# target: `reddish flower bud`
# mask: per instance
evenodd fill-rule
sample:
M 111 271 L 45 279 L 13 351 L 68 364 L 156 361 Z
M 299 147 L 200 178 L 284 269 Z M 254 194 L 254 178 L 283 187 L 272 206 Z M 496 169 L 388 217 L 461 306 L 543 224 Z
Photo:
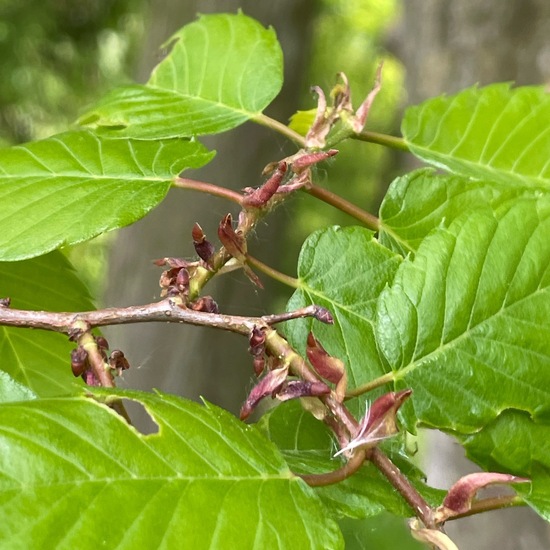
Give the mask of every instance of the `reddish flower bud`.
M 477 491 L 489 485 L 499 484 L 520 483 L 525 483 L 530 481 L 529 479 L 508 474 L 485 472 L 481 472 L 467 475 L 458 480 L 449 490 L 443 502 L 443 505 L 437 510 L 438 520 L 441 516 L 441 522 L 456 515 L 462 514 L 470 510 Z
M 322 382 L 312 382 L 301 380 L 294 380 L 284 384 L 280 391 L 275 396 L 281 401 L 286 401 L 292 399 L 306 397 L 316 397 L 329 394 L 331 390 L 327 385 Z
M 108 361 L 109 365 L 112 369 L 117 371 L 120 376 L 121 372 L 130 368 L 130 365 L 125 357 L 123 352 L 119 350 L 113 350 L 109 357 Z
M 78 346 L 78 348 L 71 350 L 71 368 L 74 376 L 76 377 L 81 376 L 84 372 L 89 366 L 88 359 L 88 354 L 82 346 Z
M 257 356 L 265 352 L 265 342 L 266 338 L 264 330 L 254 326 L 250 334 L 249 341 L 249 351 L 253 356 Z
M 219 309 L 218 305 L 215 301 L 211 296 L 204 296 L 199 298 L 189 305 L 190 308 L 195 311 L 199 311 L 209 313 L 219 313 Z
M 258 377 L 262 374 L 265 369 L 265 357 L 262 353 L 261 355 L 255 355 L 253 359 L 253 369 L 256 376 L 257 377 Z
M 337 154 L 339 150 L 331 149 L 327 151 L 323 151 L 312 153 L 308 153 L 301 155 L 297 158 L 293 162 L 291 166 L 293 171 L 298 174 L 315 164 L 333 156 Z
M 250 191 L 243 199 L 242 204 L 246 207 L 262 207 L 268 202 L 277 191 L 282 182 L 288 167 L 285 161 L 280 161 L 272 176 L 258 189 Z
M 338 383 L 344 374 L 345 370 L 343 362 L 340 359 L 330 356 L 323 347 L 313 335 L 310 331 L 308 336 L 306 352 L 309 361 L 317 373 L 323 378 L 335 384 Z
M 82 375 L 82 378 L 87 386 L 101 386 L 101 384 L 99 380 L 91 369 L 87 369 Z
M 288 374 L 288 366 L 269 371 L 254 387 L 242 407 L 240 413 L 241 420 L 246 419 L 253 411 L 261 400 L 268 395 L 272 395 L 280 389 Z
M 396 416 L 398 410 L 404 402 L 411 394 L 413 390 L 407 389 L 399 392 L 390 392 L 379 397 L 367 411 L 361 421 L 357 432 L 352 440 L 343 448 L 337 452 L 335 456 L 359 447 L 374 447 L 381 441 L 395 435 L 399 430 L 396 423 Z
M 187 292 L 188 290 L 190 278 L 188 270 L 185 268 L 181 268 L 177 273 L 175 281 L 175 285 L 177 289 L 181 292 Z
M 246 259 L 246 250 L 247 252 L 246 242 L 242 235 L 236 233 L 232 226 L 232 218 L 231 214 L 227 214 L 221 221 L 218 230 L 218 237 L 228 253 L 238 260 L 244 263 Z
M 100 350 L 107 350 L 109 349 L 109 345 L 106 339 L 102 336 L 96 336 L 95 339 L 97 345 Z
M 330 311 L 327 309 L 323 307 L 319 306 L 315 306 L 315 309 L 314 318 L 321 322 L 325 323 L 326 324 L 334 324 L 334 320 L 332 315 Z
M 215 252 L 215 248 L 213 244 L 208 241 L 202 229 L 198 223 L 195 223 L 192 231 L 192 235 L 194 247 L 197 254 L 208 266 Z

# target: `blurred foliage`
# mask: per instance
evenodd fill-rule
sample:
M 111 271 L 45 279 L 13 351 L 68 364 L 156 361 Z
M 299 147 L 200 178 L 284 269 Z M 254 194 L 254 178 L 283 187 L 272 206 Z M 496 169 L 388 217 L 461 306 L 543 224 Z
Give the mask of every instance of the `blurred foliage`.
M 146 0 L 82 0 L 78 2 L 67 0 L 0 0 L 0 137 L 0 147 L 42 138 L 67 129 L 86 105 L 111 87 L 130 80 L 132 69 L 140 54 L 139 41 L 144 31 Z M 107 251 L 105 243 L 111 240 L 111 235 L 107 234 L 95 240 L 65 250 L 95 297 L 101 294 Z
M 143 0 L 83 0 L 76 2 L 69 0 L 0 0 L 0 121 L 0 144 L 5 145 L 41 138 L 66 128 L 74 119 L 83 106 L 108 87 L 126 79 L 127 72 L 139 50 L 134 47 L 143 30 Z

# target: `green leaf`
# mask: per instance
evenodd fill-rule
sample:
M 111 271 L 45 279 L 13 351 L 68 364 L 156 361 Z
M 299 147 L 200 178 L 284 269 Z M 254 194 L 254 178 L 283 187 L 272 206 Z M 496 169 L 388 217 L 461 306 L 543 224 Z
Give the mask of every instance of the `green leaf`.
M 182 140 L 170 140 L 155 142 L 132 140 L 113 140 L 103 139 L 87 131 L 63 133 L 41 141 L 0 150 L 0 200 L 2 204 L 0 215 L 0 260 L 7 261 L 20 260 L 39 255 L 68 244 L 78 243 L 113 229 L 127 225 L 141 218 L 164 198 L 174 178 L 184 169 L 201 167 L 213 157 L 201 144 Z
M 295 401 L 282 404 L 263 416 L 257 426 L 281 451 L 293 472 L 305 474 L 318 474 L 330 472 L 343 466 L 344 461 L 332 458 L 337 448 L 328 428 L 301 407 L 300 403 Z M 383 475 L 370 463 L 366 463 L 360 470 L 342 482 L 324 487 L 316 487 L 315 491 L 329 509 L 338 517 L 366 518 L 388 511 L 403 517 L 409 517 L 415 514 L 404 500 L 392 487 Z M 443 500 L 445 492 L 429 488 L 423 482 L 423 475 L 405 456 L 402 449 L 402 436 L 395 436 L 383 448 L 401 470 L 425 497 L 434 505 L 439 505 Z
M 524 486 L 514 485 L 514 490 L 518 493 L 540 514 L 550 522 L 550 426 L 546 417 L 545 424 L 532 418 L 523 411 L 508 409 L 477 433 L 460 437 L 469 457 L 489 471 L 506 471 L 531 478 L 533 484 Z
M 309 487 L 291 473 L 274 446 L 254 429 L 241 423 L 226 412 L 211 405 L 203 406 L 166 394 L 149 395 L 137 392 L 97 392 L 99 396 L 129 398 L 143 403 L 159 427 L 158 434 L 142 435 L 106 406 L 84 397 L 28 401 L 24 403 L 0 405 L 0 435 L 3 452 L 0 458 L 1 509 L 0 536 L 14 547 L 25 548 L 94 549 L 100 547 L 123 549 L 148 548 L 245 548 L 343 548 L 341 534 Z
M 81 383 L 72 374 L 70 366 L 70 351 L 75 348 L 65 335 L 53 332 L 11 327 L 0 327 L 0 367 L 9 377 L 29 391 L 43 397 L 64 394 L 77 390 Z M 10 297 L 12 308 L 41 311 L 86 311 L 95 309 L 87 290 L 77 277 L 72 267 L 64 255 L 59 252 L 54 252 L 47 255 L 20 262 L 0 262 L 0 297 Z M 0 375 L 0 391 L 4 396 L 1 400 L 19 400 L 25 395 L 7 379 Z
M 426 550 L 426 546 L 412 538 L 409 530 L 404 520 L 389 514 L 382 514 L 373 518 L 369 518 L 362 520 L 357 520 L 346 518 L 339 521 L 344 537 L 346 550 Z
M 242 14 L 226 14 L 203 15 L 197 21 L 182 28 L 166 43 L 173 48 L 166 58 L 155 68 L 147 85 L 126 87 L 115 90 L 81 118 L 79 122 L 107 128 L 110 136 L 117 135 L 154 139 L 165 137 L 203 135 L 227 131 L 260 114 L 271 102 L 281 89 L 283 78 L 282 52 L 273 29 L 266 29 L 258 22 Z
M 504 187 L 494 182 L 481 182 L 458 176 L 446 176 L 437 174 L 433 169 L 421 169 L 397 178 L 391 184 L 380 208 L 380 242 L 403 255 L 415 252 L 424 238 L 435 228 L 449 225 L 453 220 L 467 211 L 489 206 L 497 212 L 508 207 L 511 202 L 522 196 L 534 196 L 532 192 L 523 188 Z
M 4 371 L 0 371 L 0 403 L 15 401 L 23 401 L 36 398 L 36 395 L 29 389 L 27 387 L 16 381 Z M 0 338 L 2 340 L 3 335 Z
M 299 287 L 287 305 L 288 311 L 311 304 L 327 307 L 333 315 L 335 322 L 333 326 L 307 320 L 297 320 L 287 323 L 285 331 L 294 348 L 304 351 L 308 332 L 312 327 L 315 334 L 327 351 L 345 362 L 351 388 L 357 386 L 386 373 L 387 369 L 377 351 L 373 328 L 378 295 L 391 280 L 401 261 L 400 257 L 379 244 L 370 231 L 359 227 L 335 227 L 313 233 L 303 245 L 298 264 Z
M 524 87 L 512 89 L 509 84 L 496 84 L 482 88 L 470 88 L 452 97 L 441 96 L 407 109 L 402 126 L 402 132 L 411 151 L 420 158 L 436 166 L 445 168 L 458 174 L 477 179 L 493 181 L 505 185 L 549 189 L 550 183 L 550 95 L 541 87 Z
M 416 421 L 461 433 L 471 433 L 480 429 L 508 408 L 523 410 L 536 417 L 550 398 L 550 243 L 547 237 L 550 226 L 550 200 L 525 199 L 517 200 L 498 220 L 489 208 L 465 214 L 445 228 L 434 231 L 423 241 L 413 261 L 403 262 L 392 283 L 380 296 L 377 323 L 377 343 L 395 374 L 398 388 L 411 387 L 415 393 L 402 410 L 414 410 L 414 415 L 409 417 L 409 428 L 413 429 Z

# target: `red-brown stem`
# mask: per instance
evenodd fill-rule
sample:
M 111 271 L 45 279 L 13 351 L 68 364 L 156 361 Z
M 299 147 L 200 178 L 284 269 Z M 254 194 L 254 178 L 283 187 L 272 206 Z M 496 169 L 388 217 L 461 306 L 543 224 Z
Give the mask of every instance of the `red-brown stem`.
M 447 518 L 446 521 L 449 521 L 462 518 L 489 511 L 493 511 L 506 508 L 526 505 L 525 501 L 520 497 L 516 495 L 505 495 L 496 497 L 478 500 L 473 502 L 471 508 L 466 512 Z
M 336 470 L 322 474 L 296 474 L 300 477 L 309 485 L 313 487 L 321 487 L 337 483 L 342 481 L 349 477 L 359 470 L 366 458 L 366 452 L 363 450 L 357 450 L 344 466 Z
M 367 458 L 374 464 L 406 501 L 411 507 L 427 528 L 436 528 L 433 515 L 433 510 L 425 500 L 399 469 L 379 448 L 373 448 L 367 452 Z
M 172 186 L 189 190 L 193 190 L 209 194 L 213 196 L 221 197 L 241 205 L 243 197 L 241 194 L 226 188 L 218 186 L 214 184 L 208 183 L 186 178 L 176 177 Z
M 378 231 L 380 222 L 377 217 L 356 206 L 356 205 L 350 202 L 326 189 L 325 189 L 312 184 L 303 188 L 307 193 L 335 207 L 336 208 L 362 222 L 365 226 L 374 231 Z

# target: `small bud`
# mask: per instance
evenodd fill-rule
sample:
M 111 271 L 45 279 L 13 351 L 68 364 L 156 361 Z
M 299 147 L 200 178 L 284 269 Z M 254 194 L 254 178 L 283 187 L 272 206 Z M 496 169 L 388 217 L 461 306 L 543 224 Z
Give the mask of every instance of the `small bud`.
M 259 188 L 250 192 L 243 199 L 242 204 L 246 207 L 256 207 L 258 208 L 264 206 L 273 196 L 277 191 L 282 182 L 287 170 L 287 166 L 286 162 L 282 161 L 278 164 L 277 168 L 271 177 Z
M 204 296 L 199 298 L 189 305 L 190 309 L 197 311 L 216 314 L 219 313 L 219 309 L 218 305 L 211 296 Z
M 291 399 L 307 397 L 318 397 L 324 395 L 330 394 L 331 390 L 327 385 L 322 382 L 312 382 L 301 380 L 295 380 L 287 382 L 275 396 L 281 401 L 286 401 Z
M 97 345 L 100 350 L 107 350 L 109 349 L 109 345 L 106 339 L 102 336 L 96 336 L 95 339 Z
M 87 358 L 88 358 L 88 354 L 82 346 L 79 346 L 71 351 L 71 368 L 74 376 L 76 377 L 81 376 L 84 372 L 89 366 Z
M 0 298 L 0 307 L 10 307 L 11 303 L 11 298 L 7 297 L 5 298 Z
M 343 362 L 338 358 L 330 356 L 311 332 L 308 335 L 306 352 L 309 361 L 317 373 L 323 378 L 332 383 L 337 384 L 344 374 L 345 370 Z
M 240 419 L 242 420 L 247 419 L 261 400 L 268 395 L 273 395 L 280 389 L 287 377 L 288 373 L 288 366 L 269 371 L 254 387 L 243 405 L 240 412 Z
M 255 326 L 254 326 L 250 334 L 249 341 L 249 352 L 254 356 L 262 355 L 265 351 L 265 339 L 266 341 L 265 331 Z
M 359 425 L 358 430 L 353 439 L 334 456 L 336 456 L 359 447 L 374 447 L 381 441 L 395 435 L 399 430 L 396 423 L 396 416 L 398 410 L 404 402 L 411 394 L 413 390 L 408 389 L 398 392 L 390 392 L 379 397 L 366 412 Z
M 121 375 L 122 371 L 130 369 L 130 365 L 127 360 L 122 351 L 118 350 L 113 350 L 109 357 L 108 361 L 109 365 L 112 369 L 117 371 L 119 376 Z
M 82 375 L 82 379 L 83 379 L 86 385 L 96 387 L 101 386 L 101 384 L 99 380 L 91 369 L 87 369 Z
M 188 270 L 185 268 L 181 268 L 177 273 L 175 281 L 175 285 L 177 289 L 181 292 L 188 292 L 190 278 Z
M 530 481 L 529 479 L 508 474 L 485 472 L 481 472 L 467 475 L 458 480 L 449 490 L 441 506 L 436 513 L 438 520 L 445 521 L 451 517 L 465 513 L 470 510 L 477 491 L 490 485 L 499 484 L 526 483 Z
M 236 233 L 232 226 L 232 218 L 231 214 L 227 214 L 221 221 L 218 228 L 218 237 L 228 253 L 238 260 L 244 263 L 246 259 L 246 250 L 247 252 L 246 242 L 242 235 Z
M 197 254 L 208 266 L 215 252 L 215 248 L 213 244 L 208 241 L 202 229 L 198 223 L 195 223 L 192 231 L 192 235 L 194 247 Z
M 333 316 L 329 310 L 323 307 L 319 306 L 315 306 L 314 318 L 323 323 L 332 325 L 334 322 Z
M 265 357 L 262 353 L 261 355 L 255 355 L 253 359 L 253 369 L 256 376 L 257 377 L 258 377 L 262 374 L 265 369 Z
M 330 149 L 331 150 L 304 154 L 300 156 L 293 161 L 291 167 L 294 172 L 298 174 L 309 168 L 313 165 L 329 158 L 338 154 L 338 150 Z

